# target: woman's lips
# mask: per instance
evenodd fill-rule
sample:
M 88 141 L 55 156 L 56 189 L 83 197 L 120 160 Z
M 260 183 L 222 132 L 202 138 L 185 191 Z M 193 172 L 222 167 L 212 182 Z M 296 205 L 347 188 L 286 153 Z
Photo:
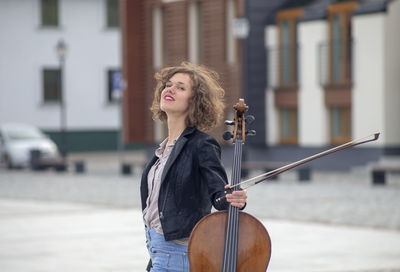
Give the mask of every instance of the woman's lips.
M 174 101 L 175 100 L 172 96 L 168 95 L 165 95 L 164 98 L 164 100 L 170 101 Z

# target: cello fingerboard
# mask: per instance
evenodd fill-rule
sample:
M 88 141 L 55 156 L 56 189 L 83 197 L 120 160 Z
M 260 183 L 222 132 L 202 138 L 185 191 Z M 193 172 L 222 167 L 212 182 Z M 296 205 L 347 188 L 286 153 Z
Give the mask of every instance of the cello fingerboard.
M 222 272 L 233 272 L 237 271 L 236 267 L 237 267 L 238 240 L 239 226 L 239 208 L 230 205 L 228 211 L 224 249 L 223 261 L 222 266 Z M 235 185 L 240 182 L 242 149 L 242 144 L 243 144 L 241 139 L 236 139 L 235 143 L 234 158 L 231 185 Z M 236 186 L 234 189 L 235 190 L 239 189 Z

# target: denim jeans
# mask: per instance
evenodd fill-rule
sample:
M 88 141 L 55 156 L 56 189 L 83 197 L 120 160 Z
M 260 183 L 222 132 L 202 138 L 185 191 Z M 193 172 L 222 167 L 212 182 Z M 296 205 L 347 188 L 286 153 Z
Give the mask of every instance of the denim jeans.
M 149 253 L 152 260 L 152 267 L 151 272 L 172 271 L 179 271 L 184 272 L 189 271 L 189 264 L 187 252 L 187 246 L 178 244 L 172 241 L 166 241 L 163 235 L 158 233 L 153 229 L 146 229 L 146 245 Z

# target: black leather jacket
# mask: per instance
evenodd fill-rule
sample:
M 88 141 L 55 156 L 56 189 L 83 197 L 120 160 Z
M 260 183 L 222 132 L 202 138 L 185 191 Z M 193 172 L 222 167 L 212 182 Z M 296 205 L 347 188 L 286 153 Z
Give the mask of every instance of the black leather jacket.
M 159 214 L 164 236 L 167 241 L 188 237 L 197 222 L 206 215 L 210 213 L 212 205 L 218 210 L 222 210 L 227 209 L 229 205 L 225 200 L 217 203 L 215 200 L 224 194 L 224 187 L 227 183 L 227 178 L 226 173 L 220 161 L 221 153 L 221 148 L 214 138 L 194 128 L 186 128 L 175 144 L 166 164 L 163 171 L 158 203 Z M 145 169 L 142 175 L 141 184 L 141 193 L 142 211 L 146 206 L 146 201 L 148 193 L 147 177 L 151 167 L 156 161 L 158 157 L 154 156 Z

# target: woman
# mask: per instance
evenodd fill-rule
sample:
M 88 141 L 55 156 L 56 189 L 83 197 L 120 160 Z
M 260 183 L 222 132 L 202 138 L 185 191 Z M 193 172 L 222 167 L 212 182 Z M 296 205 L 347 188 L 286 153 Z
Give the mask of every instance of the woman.
M 218 74 L 204 67 L 184 62 L 180 66 L 166 68 L 156 75 L 157 84 L 151 109 L 153 113 L 153 118 L 167 123 L 168 129 L 168 136 L 160 145 L 152 159 L 144 170 L 141 181 L 141 197 L 144 223 L 146 227 L 147 246 L 152 262 L 152 267 L 150 271 L 188 271 L 187 245 L 191 231 L 199 220 L 211 212 L 212 205 L 218 210 L 228 209 L 229 204 L 240 208 L 244 208 L 247 196 L 246 191 L 236 191 L 226 196 L 226 201 L 216 202 L 218 198 L 224 195 L 224 188 L 228 188 L 226 173 L 220 161 L 220 147 L 216 140 L 204 132 L 216 126 L 222 118 L 223 112 L 223 101 L 224 91 L 218 82 Z

